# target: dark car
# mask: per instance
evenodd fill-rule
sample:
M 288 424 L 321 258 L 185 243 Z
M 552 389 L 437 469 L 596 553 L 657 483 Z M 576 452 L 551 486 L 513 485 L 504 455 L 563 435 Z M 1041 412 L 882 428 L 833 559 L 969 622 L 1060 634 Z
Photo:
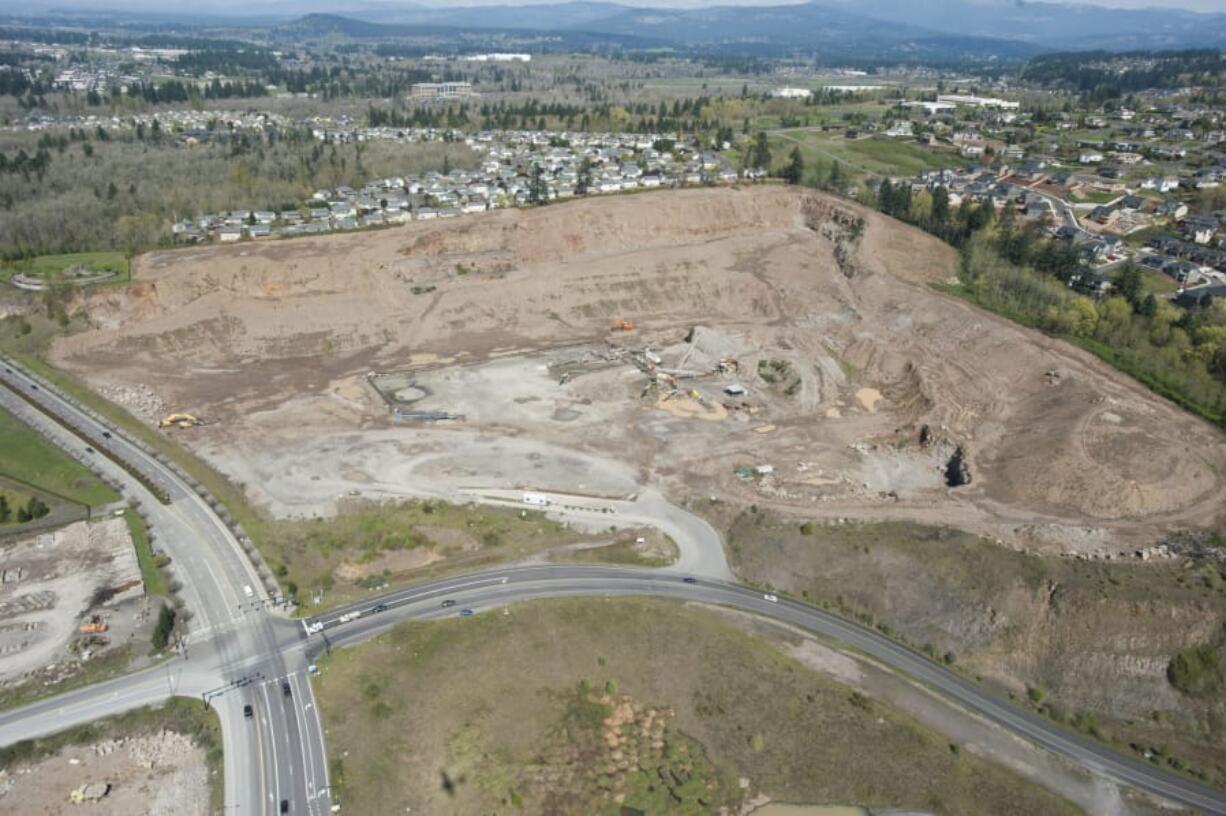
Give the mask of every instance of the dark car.
M 441 602 L 442 608 L 448 608 L 452 607 L 456 605 L 456 601 L 451 599 L 447 599 Z
M 283 681 L 282 686 L 282 691 L 284 696 L 289 697 L 291 696 L 291 687 L 289 681 Z
M 32 386 L 30 386 L 32 390 L 39 390 L 38 386 L 33 384 L 30 385 Z
M 102 436 L 107 439 L 108 439 L 112 438 L 112 434 L 108 431 L 102 431 Z
M 86 452 L 91 454 L 95 453 L 95 450 L 91 447 L 86 445 L 85 450 Z
M 474 615 L 474 610 L 467 608 L 460 610 L 460 616 L 464 617 L 468 617 Z
M 245 718 L 249 719 L 253 718 L 253 710 L 252 705 L 248 704 L 244 705 L 243 712 Z
M 697 582 L 696 578 L 692 577 L 686 577 L 682 580 L 688 584 L 696 584 Z
M 380 613 L 386 611 L 388 608 L 386 604 L 376 604 L 372 609 L 372 613 Z
M 286 799 L 282 799 L 280 802 L 280 814 L 287 814 L 289 811 L 289 801 Z

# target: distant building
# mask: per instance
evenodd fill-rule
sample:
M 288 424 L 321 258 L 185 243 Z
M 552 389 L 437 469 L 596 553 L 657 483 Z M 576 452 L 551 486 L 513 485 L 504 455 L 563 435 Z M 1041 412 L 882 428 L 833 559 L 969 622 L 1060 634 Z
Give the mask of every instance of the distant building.
M 1020 108 L 1020 103 L 992 97 L 982 97 L 971 95 L 943 94 L 937 96 L 937 102 L 976 107 L 1004 109 L 1014 110 Z
M 777 98 L 807 98 L 811 96 L 811 91 L 803 88 L 785 87 L 773 89 L 770 93 L 771 96 Z
M 436 100 L 441 100 L 471 97 L 474 93 L 471 83 L 465 82 L 446 82 L 442 83 L 416 83 L 411 86 L 409 99 Z

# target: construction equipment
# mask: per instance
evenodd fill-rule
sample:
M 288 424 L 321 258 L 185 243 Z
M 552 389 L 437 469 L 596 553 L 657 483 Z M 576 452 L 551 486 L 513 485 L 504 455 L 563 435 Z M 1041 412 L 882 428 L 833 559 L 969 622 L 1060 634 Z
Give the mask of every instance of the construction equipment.
M 631 331 L 636 329 L 636 324 L 632 321 L 619 319 L 612 322 L 612 330 L 617 331 Z
M 177 427 L 183 429 L 203 424 L 198 418 L 190 414 L 181 412 L 177 413 L 172 413 L 163 418 L 159 423 L 159 428 Z
M 91 614 L 88 619 L 79 625 L 78 630 L 79 634 L 101 634 L 107 632 L 110 627 L 100 614 Z

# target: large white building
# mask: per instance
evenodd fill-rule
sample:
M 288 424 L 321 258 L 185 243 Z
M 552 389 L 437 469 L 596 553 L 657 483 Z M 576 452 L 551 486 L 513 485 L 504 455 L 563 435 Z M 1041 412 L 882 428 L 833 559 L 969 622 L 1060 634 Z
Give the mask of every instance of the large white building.
M 811 96 L 811 91 L 803 88 L 784 87 L 774 89 L 770 92 L 770 96 L 778 98 L 807 98 Z
M 982 97 L 971 95 L 943 94 L 936 97 L 939 103 L 947 103 L 958 105 L 1009 110 L 1015 110 L 1020 108 L 1020 103 L 993 97 Z
M 445 82 L 441 83 L 416 83 L 411 86 L 409 95 L 411 99 L 452 99 L 468 97 L 474 95 L 472 85 L 467 82 Z

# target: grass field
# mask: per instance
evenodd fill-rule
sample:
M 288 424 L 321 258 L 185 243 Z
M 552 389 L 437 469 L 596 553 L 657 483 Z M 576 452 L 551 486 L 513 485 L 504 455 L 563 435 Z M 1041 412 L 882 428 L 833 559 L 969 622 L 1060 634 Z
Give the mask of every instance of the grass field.
M 536 512 L 451 504 L 438 501 L 379 502 L 352 500 L 334 518 L 270 522 L 266 554 L 288 591 L 295 590 L 309 613 L 354 600 L 374 590 L 400 582 L 521 559 L 551 547 L 583 541 L 587 538 Z M 312 595 L 321 589 L 324 594 L 321 604 L 314 604 Z
M 133 509 L 128 509 L 123 513 L 135 548 L 142 577 L 147 593 L 163 596 L 168 596 L 167 582 L 152 552 L 147 528 L 140 516 Z
M 870 138 L 847 141 L 842 135 L 810 130 L 797 129 L 776 131 L 771 137 L 772 153 L 780 162 L 789 155 L 795 146 L 799 146 L 808 168 L 827 166 L 834 160 L 842 161 L 847 171 L 867 172 L 879 175 L 910 176 L 922 170 L 957 166 L 962 161 L 956 154 L 931 150 L 911 141 L 898 139 Z
M 42 491 L 79 504 L 90 506 L 100 506 L 119 500 L 118 494 L 83 466 L 70 458 L 7 411 L 0 407 L 0 474 L 30 485 Z
M 636 599 L 574 599 L 528 603 L 471 617 L 404 625 L 365 645 L 332 653 L 316 681 L 333 765 L 331 782 L 346 813 L 618 813 L 622 806 L 650 813 L 715 813 L 761 792 L 783 801 L 854 804 L 953 813 L 1075 813 L 1071 806 L 1001 768 L 985 762 L 901 714 L 805 668 L 764 641 L 750 636 L 722 613 L 673 602 Z
M 1210 559 L 1185 564 L 1083 561 L 1018 552 L 963 532 L 902 523 L 814 525 L 746 511 L 729 527 L 728 538 L 732 566 L 739 577 L 830 607 L 903 640 L 939 659 L 948 655 L 950 663 L 1024 702 L 1029 689 L 1044 688 L 1043 699 L 1030 701 L 1047 715 L 1126 749 L 1129 743 L 1163 747 L 1173 769 L 1193 768 L 1226 782 L 1226 750 L 1222 749 L 1220 716 L 1211 703 L 1172 695 L 1165 669 L 1174 654 L 1217 641 L 1226 622 L 1226 568 Z
M 11 261 L 0 265 L 0 279 L 5 280 L 20 272 L 34 277 L 49 278 L 73 267 L 79 266 L 91 272 L 114 272 L 116 276 L 98 284 L 102 286 L 111 286 L 127 283 L 131 279 L 130 264 L 122 252 L 76 252 L 64 255 L 43 255 L 18 261 Z

